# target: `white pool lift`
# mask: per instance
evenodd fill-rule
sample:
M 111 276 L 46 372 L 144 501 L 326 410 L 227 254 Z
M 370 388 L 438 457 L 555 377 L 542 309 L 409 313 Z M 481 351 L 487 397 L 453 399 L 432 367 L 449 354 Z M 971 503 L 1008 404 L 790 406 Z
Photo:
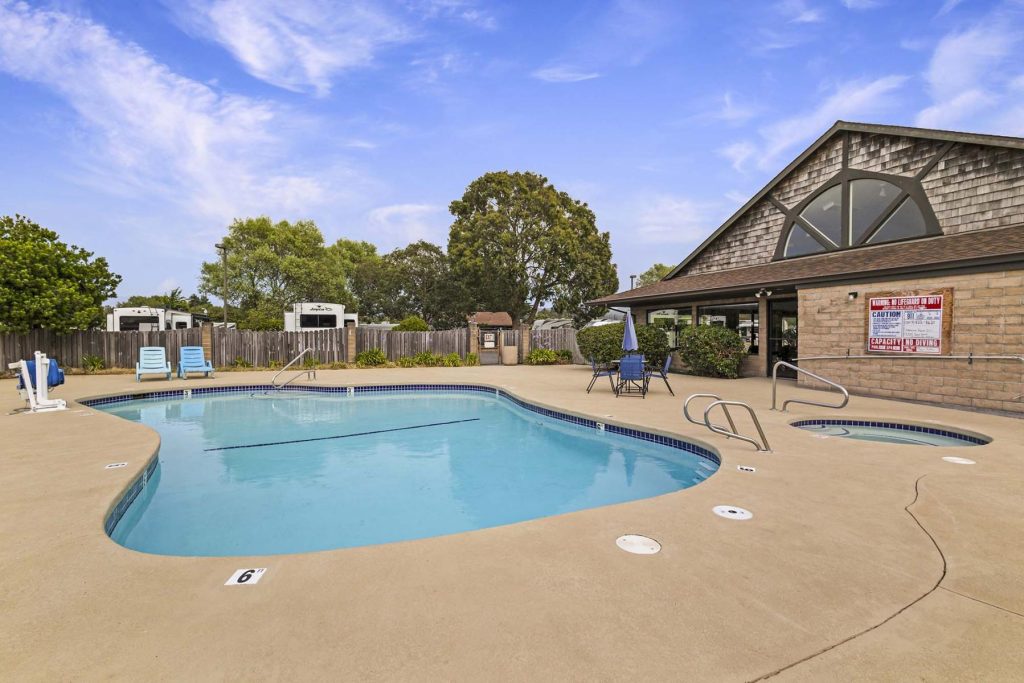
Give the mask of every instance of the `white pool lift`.
M 56 360 L 48 359 L 46 355 L 36 350 L 33 361 L 17 361 L 8 365 L 9 369 L 17 371 L 19 378 L 18 389 L 22 397 L 27 403 L 29 411 L 33 413 L 54 411 L 67 409 L 66 402 L 61 399 L 49 399 L 48 390 L 64 383 L 64 372 L 58 366 Z

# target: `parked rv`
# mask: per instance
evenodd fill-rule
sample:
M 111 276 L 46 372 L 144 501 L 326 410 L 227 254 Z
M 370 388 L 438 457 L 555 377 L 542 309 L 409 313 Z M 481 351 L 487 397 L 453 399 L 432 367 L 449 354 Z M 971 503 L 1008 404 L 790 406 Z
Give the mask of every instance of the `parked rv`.
M 284 310 L 284 330 L 293 332 L 298 331 L 310 331 L 358 326 L 358 314 L 352 313 L 345 314 L 345 306 L 341 304 L 306 302 L 293 304 L 292 308 Z
M 183 329 L 198 327 L 211 320 L 208 315 L 168 309 L 149 307 L 120 307 L 107 314 L 107 331 L 153 331 Z

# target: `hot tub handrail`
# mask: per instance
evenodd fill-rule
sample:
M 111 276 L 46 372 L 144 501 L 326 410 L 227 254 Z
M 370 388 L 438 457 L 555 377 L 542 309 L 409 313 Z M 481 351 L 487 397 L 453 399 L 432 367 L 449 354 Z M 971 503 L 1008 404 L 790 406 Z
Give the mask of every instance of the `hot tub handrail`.
M 777 383 L 777 373 L 780 366 L 788 367 L 799 374 L 803 374 L 837 389 L 843 394 L 843 400 L 838 404 L 833 404 L 816 401 L 792 398 L 783 402 L 781 411 L 785 412 L 787 404 L 796 403 L 828 408 L 843 409 L 849 402 L 849 392 L 841 385 L 793 364 L 783 361 L 777 361 L 773 367 L 772 374 L 772 402 L 771 409 L 776 411 Z
M 794 362 L 824 360 L 967 360 L 969 366 L 976 360 L 1015 360 L 1024 363 L 1024 355 L 976 354 L 972 353 L 949 355 L 918 355 L 900 354 L 883 356 L 863 354 L 850 354 L 848 350 L 845 355 L 824 355 L 801 357 L 793 360 Z M 1013 401 L 1024 399 L 1024 393 L 1014 396 Z M 773 396 L 774 394 L 774 370 L 773 372 Z M 787 367 L 794 367 L 792 364 L 786 363 Z
M 750 443 L 760 452 L 772 452 L 766 436 L 753 408 L 746 403 L 740 401 L 718 400 L 709 404 L 704 411 L 704 425 L 713 432 Z M 727 407 L 731 405 L 746 408 L 760 436 L 761 442 L 749 437 L 739 434 L 735 429 L 731 432 L 710 422 L 710 411 L 720 405 L 728 414 Z

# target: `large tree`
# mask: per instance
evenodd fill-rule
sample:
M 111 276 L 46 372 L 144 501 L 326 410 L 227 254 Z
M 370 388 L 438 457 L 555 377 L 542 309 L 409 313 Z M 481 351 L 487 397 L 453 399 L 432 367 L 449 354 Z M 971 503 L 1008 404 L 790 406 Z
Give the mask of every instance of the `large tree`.
M 94 258 L 92 252 L 60 241 L 57 233 L 42 227 L 22 215 L 0 217 L 0 331 L 24 332 L 36 328 L 45 328 L 61 332 L 99 327 L 104 321 L 103 301 L 114 296 L 122 277 L 111 272 L 104 257 Z
M 359 302 L 360 315 L 371 321 L 396 321 L 414 315 L 424 319 L 435 329 L 444 329 L 464 325 L 466 311 L 465 296 L 458 284 L 452 277 L 447 257 L 441 247 L 421 240 L 380 257 L 375 256 L 364 258 L 354 271 L 351 282 L 352 289 Z
M 655 263 L 638 277 L 635 286 L 640 287 L 655 283 L 661 280 L 672 270 L 672 266 L 660 263 Z
M 617 284 L 616 268 L 612 263 L 608 232 L 598 231 L 594 214 L 587 205 L 558 190 L 543 176 L 528 172 L 492 172 L 484 175 L 471 183 L 461 199 L 451 203 L 450 210 L 455 219 L 450 231 L 448 250 L 454 274 L 466 289 L 475 306 L 485 310 L 507 311 L 518 321 L 532 323 L 543 304 L 550 302 L 556 311 L 574 318 L 578 325 L 584 323 L 597 312 L 584 304 L 588 300 L 614 292 Z
M 319 301 L 351 305 L 352 301 L 340 260 L 325 247 L 322 233 L 313 221 L 275 222 L 265 216 L 256 218 L 236 219 L 222 241 L 228 251 L 228 302 L 235 311 L 240 326 L 252 329 L 280 329 L 283 325 L 283 309 L 292 303 L 306 301 Z M 202 264 L 199 292 L 211 296 L 222 297 L 223 273 L 221 261 L 217 259 Z

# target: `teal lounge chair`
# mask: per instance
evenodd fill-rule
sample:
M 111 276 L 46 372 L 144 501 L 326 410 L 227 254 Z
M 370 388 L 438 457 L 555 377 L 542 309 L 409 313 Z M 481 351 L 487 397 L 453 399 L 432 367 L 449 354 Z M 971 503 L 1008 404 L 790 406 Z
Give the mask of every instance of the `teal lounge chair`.
M 172 380 L 172 374 L 171 366 L 166 356 L 166 350 L 162 347 L 141 347 L 139 351 L 139 361 L 136 365 L 136 382 L 141 381 L 141 376 L 145 374 L 152 374 L 165 375 L 167 380 Z
M 199 346 L 184 346 L 179 349 L 179 355 L 178 376 L 184 379 L 188 373 L 203 373 L 207 377 L 213 376 L 214 370 L 213 366 L 205 357 L 203 348 Z

